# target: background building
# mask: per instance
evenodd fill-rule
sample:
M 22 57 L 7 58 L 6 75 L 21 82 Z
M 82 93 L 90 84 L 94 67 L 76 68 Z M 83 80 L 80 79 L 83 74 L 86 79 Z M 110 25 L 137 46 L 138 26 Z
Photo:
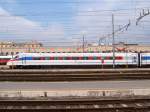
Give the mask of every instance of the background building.
M 91 44 L 87 45 L 83 48 L 82 46 L 78 47 L 80 46 L 74 46 L 70 47 L 72 46 L 64 47 L 44 47 L 42 43 L 36 42 L 26 42 L 22 43 L 6 42 L 0 42 L 0 55 L 12 55 L 16 54 L 20 52 L 24 52 L 29 53 L 33 52 L 40 53 L 40 52 L 42 53 L 59 52 L 112 52 L 112 50 L 113 46 L 111 45 L 101 45 Z M 115 51 L 118 52 L 150 52 L 150 45 L 146 45 L 130 44 L 119 43 L 115 45 Z
M 43 45 L 41 43 L 35 42 L 26 42 L 22 43 L 8 42 L 0 42 L 0 54 L 3 55 L 11 55 L 16 54 L 20 52 L 34 52 L 32 51 L 30 50 L 32 49 L 38 49 L 42 47 Z

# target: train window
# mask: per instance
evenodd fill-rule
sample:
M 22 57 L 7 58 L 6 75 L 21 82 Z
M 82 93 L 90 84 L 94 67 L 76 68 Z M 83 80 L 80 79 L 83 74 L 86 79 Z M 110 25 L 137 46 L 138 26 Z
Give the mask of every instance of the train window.
M 136 62 L 136 57 L 133 57 L 133 62 Z
M 40 57 L 34 57 L 34 60 L 40 60 Z
M 78 57 L 78 60 L 83 60 L 83 57 Z
M 114 58 L 117 60 L 122 60 L 124 58 L 120 56 L 118 56 Z
M 100 60 L 103 58 L 99 57 L 96 57 L 99 61 Z M 95 60 L 95 56 L 94 59 Z
M 45 57 L 45 60 L 50 60 L 50 57 Z
M 136 59 L 136 57 L 133 57 L 133 59 Z
M 47 57 L 47 60 L 54 60 L 54 57 Z
M 112 59 L 108 56 L 103 57 L 103 60 L 108 60 Z
M 20 56 L 15 56 L 14 59 L 16 59 Z
M 100 58 L 103 60 L 104 60 L 107 58 L 105 57 Z
M 109 57 L 110 60 L 114 60 L 113 59 L 112 55 L 111 57 Z
M 54 60 L 58 60 L 58 57 L 54 57 Z
M 88 60 L 93 60 L 93 57 L 88 57 Z
M 40 60 L 45 60 L 45 57 L 41 57 Z
M 88 57 L 83 57 L 83 60 L 88 60 Z
M 91 58 L 94 60 L 97 60 L 99 58 L 95 56 Z
M 58 57 L 58 60 L 63 60 L 63 57 Z
M 75 57 L 72 57 L 73 60 L 77 60 L 79 58 Z
M 105 59 L 107 60 L 111 60 L 111 57 L 110 56 L 106 56 Z
M 67 60 L 72 60 L 72 57 L 66 57 Z
M 67 60 L 67 57 L 63 57 L 63 60 Z
M 83 58 L 84 57 L 79 57 L 79 60 L 82 60 Z
M 74 60 L 78 60 L 78 57 L 74 57 L 73 61 Z

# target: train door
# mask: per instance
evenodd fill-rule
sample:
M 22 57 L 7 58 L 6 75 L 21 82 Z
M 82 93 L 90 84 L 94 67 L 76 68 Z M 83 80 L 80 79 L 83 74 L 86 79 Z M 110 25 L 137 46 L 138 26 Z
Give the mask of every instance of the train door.
M 142 54 L 138 53 L 138 65 L 136 66 L 141 67 L 141 63 L 142 63 L 141 59 L 141 55 Z
M 140 65 L 140 53 L 136 53 L 136 56 L 133 57 L 133 64 L 135 64 L 138 68 Z

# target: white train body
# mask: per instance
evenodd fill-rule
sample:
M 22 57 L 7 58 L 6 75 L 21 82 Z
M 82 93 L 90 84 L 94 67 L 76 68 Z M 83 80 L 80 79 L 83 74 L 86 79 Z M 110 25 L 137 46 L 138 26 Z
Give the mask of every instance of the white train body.
M 9 61 L 8 60 L 7 65 L 12 66 L 42 66 L 59 65 L 113 65 L 113 53 L 20 53 L 17 55 Z M 138 54 L 136 53 L 115 53 L 115 65 L 138 65 Z
M 140 56 L 140 60 L 141 58 L 140 62 L 140 66 L 149 65 L 150 65 L 150 53 L 141 53 Z

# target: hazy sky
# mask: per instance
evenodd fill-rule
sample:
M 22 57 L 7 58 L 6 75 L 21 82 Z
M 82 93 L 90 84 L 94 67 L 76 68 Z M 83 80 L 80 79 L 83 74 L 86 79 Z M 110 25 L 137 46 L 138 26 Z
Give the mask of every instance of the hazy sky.
M 82 35 L 84 34 L 88 43 L 93 42 L 98 42 L 99 38 L 102 38 L 110 34 L 112 29 L 111 24 L 111 17 L 113 12 L 115 18 L 115 29 L 118 29 L 124 25 L 128 24 L 129 19 L 131 21 L 131 25 L 126 32 L 125 30 L 116 34 L 115 38 L 117 42 L 122 41 L 130 43 L 141 43 L 150 44 L 150 15 L 145 17 L 139 22 L 138 26 L 135 25 L 136 21 L 143 9 L 147 10 L 150 9 L 150 0 L 0 0 L 0 40 L 12 40 L 25 41 L 36 40 L 50 44 L 52 42 L 59 42 L 63 44 L 67 44 L 67 42 L 71 42 L 80 43 L 82 40 Z M 112 38 L 110 37 L 105 40 L 101 40 L 104 42 L 106 41 L 111 43 Z

